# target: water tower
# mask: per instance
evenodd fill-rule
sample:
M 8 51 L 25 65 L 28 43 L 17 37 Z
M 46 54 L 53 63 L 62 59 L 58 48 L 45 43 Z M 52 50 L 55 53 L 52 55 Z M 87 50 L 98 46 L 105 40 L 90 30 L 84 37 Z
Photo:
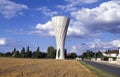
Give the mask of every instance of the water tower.
M 57 46 L 56 59 L 65 59 L 64 52 L 65 49 L 64 48 L 66 35 L 68 27 L 70 20 L 70 18 L 63 16 L 56 16 L 52 18 L 53 28 L 54 26 L 56 40 L 56 46 L 57 44 L 56 48 Z

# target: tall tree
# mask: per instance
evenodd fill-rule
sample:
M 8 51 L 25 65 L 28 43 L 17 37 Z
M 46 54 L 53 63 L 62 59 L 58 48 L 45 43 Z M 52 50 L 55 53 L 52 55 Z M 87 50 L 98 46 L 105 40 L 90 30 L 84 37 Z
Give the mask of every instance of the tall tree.
M 17 51 L 15 47 L 12 52 L 12 57 L 15 57 L 16 51 Z
M 16 48 L 14 48 L 12 52 L 12 55 L 14 55 L 16 51 Z
M 102 58 L 103 56 L 102 52 L 98 51 L 96 54 L 96 58 Z
M 55 58 L 56 54 L 56 50 L 53 46 L 49 46 L 47 50 L 47 57 L 50 58 Z
M 87 59 L 90 59 L 94 57 L 95 53 L 93 51 L 87 50 L 86 54 L 87 52 Z
M 36 51 L 39 52 L 40 52 L 40 48 L 38 46 Z
M 27 52 L 31 51 L 29 49 L 29 45 L 27 48 Z
M 18 50 L 16 51 L 15 52 L 14 57 L 20 58 L 19 57 L 21 56 Z
M 71 53 L 71 58 L 73 59 L 77 57 L 77 54 L 75 53 Z
M 27 57 L 27 58 L 31 58 L 32 56 L 32 52 L 29 48 L 29 47 L 28 45 L 26 53 Z
M 25 54 L 25 48 L 23 47 L 21 51 L 21 54 Z
M 95 57 L 95 53 L 92 51 L 88 50 L 82 54 L 82 58 L 90 59 Z
M 23 47 L 21 51 L 21 57 L 24 58 L 26 57 L 25 48 Z
M 34 53 L 33 51 L 33 57 L 36 58 L 41 58 L 42 56 L 40 50 L 40 48 L 38 46 L 37 49 Z
M 65 48 L 64 53 L 65 59 L 67 56 L 67 50 Z

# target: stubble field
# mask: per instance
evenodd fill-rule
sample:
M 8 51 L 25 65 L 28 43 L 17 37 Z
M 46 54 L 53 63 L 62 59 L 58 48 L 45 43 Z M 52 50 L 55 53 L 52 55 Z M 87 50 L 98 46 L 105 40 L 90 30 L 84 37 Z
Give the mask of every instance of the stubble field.
M 79 61 L 73 60 L 57 60 L 41 59 L 26 59 L 10 58 L 1 58 L 0 56 L 0 77 L 98 77 L 96 76 L 85 67 L 78 62 Z

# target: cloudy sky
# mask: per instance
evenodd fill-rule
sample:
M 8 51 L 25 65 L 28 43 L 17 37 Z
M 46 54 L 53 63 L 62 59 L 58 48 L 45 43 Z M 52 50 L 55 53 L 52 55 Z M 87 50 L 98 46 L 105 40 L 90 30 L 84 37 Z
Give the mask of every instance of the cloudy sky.
M 54 30 L 52 26 L 51 18 L 54 16 L 61 15 L 67 16 L 71 19 L 67 34 L 65 48 L 66 48 L 68 52 L 75 52 L 79 54 L 89 49 L 94 51 L 110 49 L 117 49 L 117 47 L 120 47 L 120 0 L 0 0 L 0 52 L 4 52 L 11 51 L 14 49 L 12 48 L 22 49 L 22 47 L 25 47 L 30 46 L 31 51 L 32 50 L 37 50 L 35 49 L 39 46 L 41 49 L 41 51 L 46 51 L 48 46 L 52 46 L 56 47 L 55 39 L 54 34 Z

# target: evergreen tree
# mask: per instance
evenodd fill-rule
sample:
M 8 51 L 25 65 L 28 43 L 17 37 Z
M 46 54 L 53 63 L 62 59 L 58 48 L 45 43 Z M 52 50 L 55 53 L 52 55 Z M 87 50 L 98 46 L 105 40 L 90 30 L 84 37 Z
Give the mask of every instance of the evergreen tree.
M 28 45 L 26 53 L 27 57 L 27 58 L 31 58 L 32 56 L 32 50 L 31 52 Z
M 67 56 L 67 50 L 65 48 L 64 53 L 65 59 Z
M 34 53 L 33 51 L 33 57 L 36 58 L 41 58 L 41 54 L 40 49 L 38 46 L 37 49 Z
M 40 52 L 40 48 L 38 46 L 36 51 L 39 52 Z
M 21 51 L 21 57 L 24 58 L 26 57 L 25 48 L 23 47 Z
M 40 51 L 36 51 L 35 56 L 36 58 L 40 58 L 41 56 L 41 55 Z
M 26 54 L 28 54 L 28 58 L 31 58 L 32 56 L 32 51 L 30 51 Z
M 27 52 L 31 51 L 29 49 L 29 45 L 27 48 Z
M 13 52 L 12 50 L 12 55 L 14 55 L 16 51 L 16 48 L 14 48 Z
M 18 50 L 16 51 L 15 52 L 14 57 L 20 58 L 19 57 L 21 56 Z

